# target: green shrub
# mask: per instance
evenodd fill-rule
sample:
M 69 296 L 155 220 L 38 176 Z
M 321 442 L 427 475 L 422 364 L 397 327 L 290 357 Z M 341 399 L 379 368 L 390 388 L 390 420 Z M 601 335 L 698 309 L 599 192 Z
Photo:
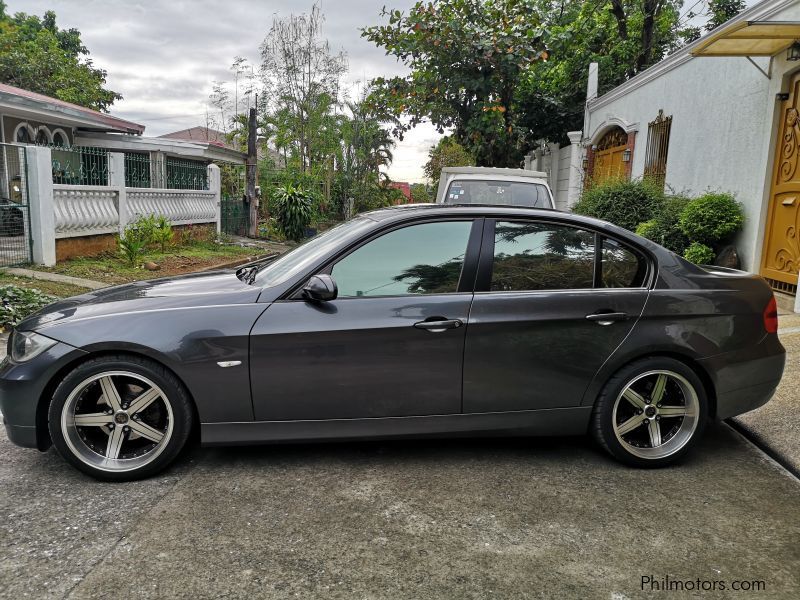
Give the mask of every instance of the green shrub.
M 679 224 L 681 231 L 690 239 L 708 245 L 724 240 L 734 234 L 742 227 L 744 220 L 742 208 L 729 193 L 707 193 L 688 202 L 681 215 Z
M 118 240 L 118 249 L 123 259 L 131 266 L 135 266 L 144 254 L 146 248 L 151 238 L 151 222 L 146 218 L 140 218 L 126 226 Z
M 289 183 L 277 190 L 276 194 L 277 200 L 275 215 L 279 229 L 287 239 L 299 241 L 304 238 L 306 229 L 309 225 L 314 211 L 311 197 L 303 188 L 294 186 Z
M 654 218 L 658 208 L 663 201 L 664 197 L 663 191 L 648 181 L 637 180 L 631 181 L 621 179 L 619 180 L 609 180 L 593 185 L 584 192 L 581 198 L 575 206 L 573 212 L 606 220 L 632 231 L 636 229 L 638 224 Z
M 56 300 L 54 297 L 47 295 L 36 289 L 27 289 L 12 285 L 2 285 L 0 288 L 0 296 L 2 299 L 2 306 L 0 306 L 0 328 L 3 328 L 15 325 L 31 314 L 37 311 Z
M 172 227 L 168 220 L 162 215 L 161 215 L 155 219 L 153 228 L 150 233 L 150 237 L 152 242 L 158 245 L 162 253 L 166 252 L 167 247 L 171 244 L 173 237 L 173 232 Z
M 684 253 L 684 258 L 695 264 L 712 264 L 715 258 L 715 254 L 711 247 L 699 242 L 692 242 Z
M 682 196 L 666 197 L 656 208 L 653 218 L 638 225 L 635 233 L 653 241 L 678 254 L 682 254 L 688 246 L 690 241 L 680 228 L 680 218 L 690 199 Z

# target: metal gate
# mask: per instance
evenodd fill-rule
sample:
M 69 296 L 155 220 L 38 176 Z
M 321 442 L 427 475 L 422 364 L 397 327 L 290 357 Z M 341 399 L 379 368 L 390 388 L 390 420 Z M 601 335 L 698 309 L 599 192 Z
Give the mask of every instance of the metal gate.
M 227 196 L 223 195 L 221 199 L 221 232 L 231 235 L 247 236 L 249 228 L 249 206 L 241 196 Z
M 24 146 L 0 143 L 0 266 L 11 266 L 32 262 L 32 243 L 29 211 L 30 207 L 29 189 L 27 175 L 27 161 L 26 150 Z
M 221 175 L 221 228 L 222 232 L 230 235 L 247 236 L 249 228 L 249 206 L 245 200 L 245 170 L 243 165 L 224 164 L 220 167 Z

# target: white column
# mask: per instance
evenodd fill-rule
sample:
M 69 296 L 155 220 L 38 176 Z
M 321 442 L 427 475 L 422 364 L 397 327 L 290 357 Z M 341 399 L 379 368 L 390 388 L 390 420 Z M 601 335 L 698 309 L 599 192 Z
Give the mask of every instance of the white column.
M 534 156 L 532 152 L 527 154 L 524 157 L 524 169 L 527 170 L 534 170 L 532 165 L 534 158 Z
M 598 72 L 598 63 L 594 62 L 589 64 L 587 87 L 587 102 L 597 98 L 598 94 L 599 81 Z
M 556 199 L 558 191 L 558 177 L 560 153 L 560 145 L 557 143 L 551 143 L 547 146 L 549 147 L 550 162 L 549 166 L 550 170 L 549 177 L 549 183 L 553 197 Z
M 28 197 L 30 216 L 30 231 L 33 249 L 33 262 L 51 267 L 56 264 L 55 219 L 51 151 L 49 147 L 26 146 L 28 173 Z
M 583 179 L 582 167 L 583 155 L 583 149 L 581 144 L 582 138 L 582 131 L 567 132 L 571 145 L 569 173 L 569 179 L 567 195 L 567 204 L 565 208 L 569 210 L 576 204 L 580 197 Z
M 796 313 L 800 313 L 800 293 L 797 293 L 794 308 L 794 312 Z M 798 288 L 800 291 L 800 276 L 798 279 Z
M 208 165 L 208 180 L 209 190 L 213 192 L 216 209 L 216 231 L 219 236 L 221 233 L 221 178 L 219 166 L 213 164 Z
M 117 198 L 117 207 L 119 218 L 119 224 L 118 229 L 121 236 L 126 226 L 130 222 L 130 217 L 127 204 L 125 179 L 124 164 L 124 153 L 110 152 L 108 155 L 108 180 L 109 186 L 116 188 Z

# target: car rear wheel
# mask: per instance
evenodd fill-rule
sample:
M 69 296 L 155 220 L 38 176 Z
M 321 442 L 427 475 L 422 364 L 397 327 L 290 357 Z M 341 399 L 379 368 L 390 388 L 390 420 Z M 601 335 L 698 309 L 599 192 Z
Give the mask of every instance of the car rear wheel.
M 155 362 L 131 356 L 115 356 L 92 359 L 78 366 L 66 376 L 56 389 L 49 410 L 49 428 L 54 445 L 62 456 L 79 469 L 99 479 L 120 481 L 138 479 L 157 473 L 173 461 L 185 444 L 191 429 L 192 413 L 190 402 L 184 388 L 174 375 Z
M 609 380 L 597 400 L 592 417 L 592 432 L 596 440 L 614 457 L 629 465 L 645 467 L 660 467 L 671 463 L 686 454 L 701 436 L 707 417 L 707 400 L 702 382 L 693 370 L 680 361 L 665 357 L 652 357 L 631 363 Z

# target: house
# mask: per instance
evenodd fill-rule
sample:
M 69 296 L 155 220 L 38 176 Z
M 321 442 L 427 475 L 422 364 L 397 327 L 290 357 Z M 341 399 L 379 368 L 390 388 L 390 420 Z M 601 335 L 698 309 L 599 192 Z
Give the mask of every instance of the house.
M 582 131 L 567 133 L 572 144 L 563 149 L 554 144 L 528 157 L 527 166 L 534 169 L 551 166 L 551 180 L 561 181 L 560 209 L 573 206 L 585 181 L 617 176 L 632 178 L 651 177 L 676 193 L 699 194 L 711 189 L 733 193 L 744 208 L 746 223 L 736 242 L 744 269 L 764 276 L 775 289 L 796 295 L 800 262 L 800 171 L 800 0 L 765 0 L 598 98 L 597 65 L 590 66 L 585 117 Z
M 49 265 L 64 258 L 112 249 L 117 235 L 139 214 L 157 213 L 165 216 L 176 226 L 204 223 L 220 226 L 221 178 L 217 164 L 244 166 L 245 154 L 215 141 L 144 137 L 145 126 L 100 112 L 0 83 L 0 266 L 34 261 Z M 244 171 L 228 169 L 228 180 L 232 179 L 231 173 Z
M 412 202 L 411 191 L 409 182 L 393 182 L 395 181 L 387 183 L 389 188 L 398 189 L 402 193 L 405 198 L 405 203 L 409 203 Z

